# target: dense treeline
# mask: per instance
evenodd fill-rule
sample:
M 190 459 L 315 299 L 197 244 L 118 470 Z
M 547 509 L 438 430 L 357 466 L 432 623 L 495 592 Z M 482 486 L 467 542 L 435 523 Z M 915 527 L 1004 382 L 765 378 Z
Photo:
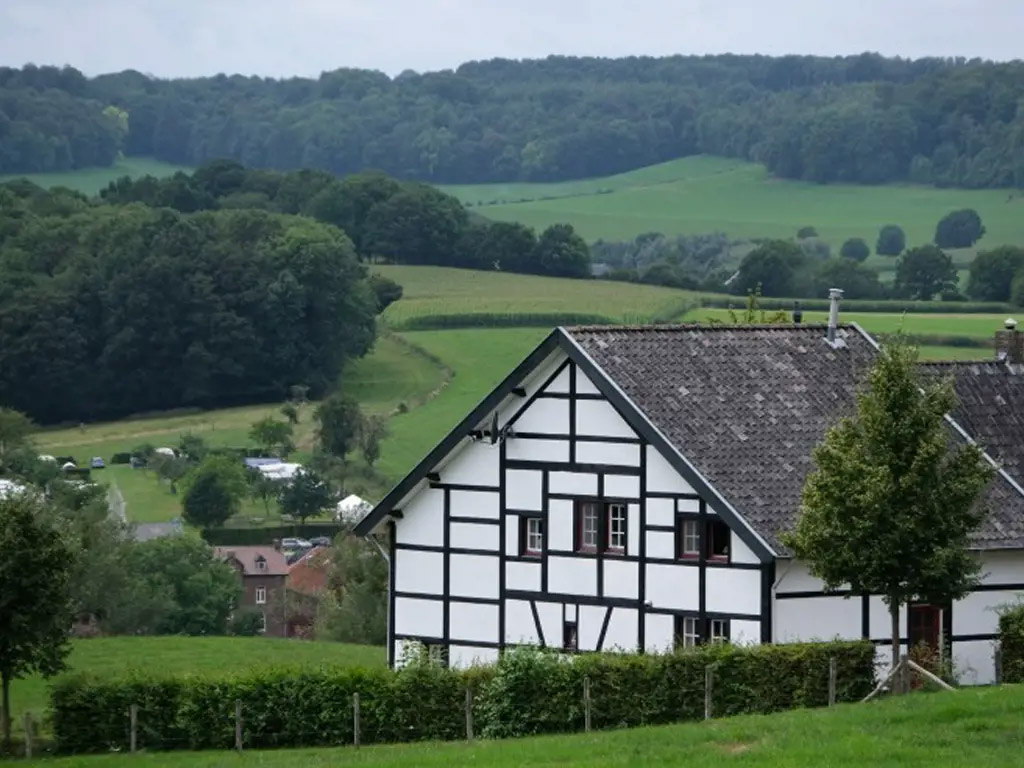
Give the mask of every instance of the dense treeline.
M 942 59 L 902 60 L 864 54 L 849 57 L 731 56 L 603 59 L 557 57 L 528 61 L 491 60 L 464 64 L 455 70 L 421 74 L 406 72 L 392 79 L 379 72 L 345 69 L 324 73 L 318 78 L 272 79 L 226 75 L 188 80 L 155 80 L 133 70 L 87 79 L 74 69 L 49 67 L 0 68 L 0 146 L 5 147 L 0 170 L 30 171 L 56 163 L 85 164 L 77 148 L 54 159 L 50 144 L 61 144 L 79 120 L 50 118 L 66 111 L 53 105 L 72 102 L 118 138 L 117 120 L 102 115 L 107 105 L 127 112 L 127 132 L 119 146 L 126 152 L 194 166 L 217 157 L 234 157 L 247 165 L 283 169 L 313 167 L 346 174 L 377 167 L 395 176 L 438 182 L 555 180 L 608 174 L 700 152 L 758 160 L 779 176 L 821 181 L 883 182 L 895 179 L 974 187 L 1024 185 L 1024 64 Z
M 117 204 L 140 202 L 150 206 L 165 206 L 184 212 L 219 209 L 259 209 L 291 214 L 303 214 L 346 231 L 363 260 L 405 264 L 425 264 L 570 277 L 590 276 L 590 256 L 586 244 L 568 224 L 553 225 L 538 235 L 533 229 L 517 223 L 490 222 L 470 215 L 457 199 L 427 184 L 399 181 L 379 172 L 367 172 L 339 178 L 325 171 L 305 170 L 287 173 L 248 169 L 232 160 L 214 160 L 200 167 L 191 175 L 180 172 L 164 180 L 148 176 L 133 180 L 127 177 L 112 182 L 100 195 L 104 201 Z
M 334 384 L 346 359 L 364 354 L 372 343 L 378 302 L 350 240 L 338 229 L 306 218 L 255 210 L 202 211 L 192 214 L 141 205 L 96 205 L 68 190 L 45 191 L 24 182 L 0 185 L 0 403 L 24 411 L 41 423 L 93 419 L 182 406 L 207 406 L 281 398 L 291 385 L 302 384 L 319 394 Z

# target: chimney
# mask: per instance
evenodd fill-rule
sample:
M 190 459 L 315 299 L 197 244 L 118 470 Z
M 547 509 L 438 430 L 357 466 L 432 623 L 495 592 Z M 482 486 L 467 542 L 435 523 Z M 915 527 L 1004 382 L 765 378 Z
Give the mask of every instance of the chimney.
M 1008 317 L 1004 322 L 1004 330 L 997 331 L 995 335 L 996 356 L 998 360 L 1013 364 L 1019 364 L 1024 363 L 1024 336 L 1017 329 L 1017 320 Z
M 272 544 L 275 551 L 281 551 L 281 539 L 276 538 L 272 540 Z
M 793 318 L 793 323 L 797 325 L 801 324 L 802 320 L 802 312 L 799 301 L 794 301 Z
M 836 332 L 838 324 L 839 303 L 844 291 L 838 288 L 831 288 L 829 291 L 830 307 L 827 334 L 827 339 L 830 344 L 834 344 L 836 339 Z

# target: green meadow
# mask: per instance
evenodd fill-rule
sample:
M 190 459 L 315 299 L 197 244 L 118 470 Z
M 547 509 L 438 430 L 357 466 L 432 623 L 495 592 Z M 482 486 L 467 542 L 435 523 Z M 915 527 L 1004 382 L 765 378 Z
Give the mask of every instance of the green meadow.
M 42 187 L 62 186 L 79 191 L 91 196 L 103 189 L 112 181 L 125 176 L 136 178 L 146 175 L 161 177 L 173 175 L 177 171 L 188 171 L 192 169 L 145 157 L 126 157 L 109 167 L 88 168 L 66 171 L 28 174 L 0 175 L 0 183 L 19 178 L 26 178 Z

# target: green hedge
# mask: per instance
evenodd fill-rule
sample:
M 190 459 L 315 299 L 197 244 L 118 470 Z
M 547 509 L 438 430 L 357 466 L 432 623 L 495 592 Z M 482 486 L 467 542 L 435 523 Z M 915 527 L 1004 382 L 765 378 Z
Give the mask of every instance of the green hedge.
M 1008 304 L 995 302 L 947 301 L 882 300 L 866 300 L 843 299 L 842 308 L 848 311 L 900 313 L 905 311 L 909 313 L 997 313 L 1001 314 L 1019 312 L 1021 308 L 1015 308 Z M 770 298 L 758 297 L 758 308 L 769 310 L 781 309 L 792 310 L 797 300 L 803 310 L 820 311 L 827 311 L 831 305 L 828 299 L 810 299 Z M 701 305 L 705 307 L 742 309 L 745 305 L 746 296 L 706 295 L 701 297 Z
M 1001 651 L 1002 681 L 1010 683 L 1019 683 L 1024 682 L 1024 604 L 1018 604 L 1004 609 L 1000 612 L 999 623 L 999 642 Z
M 318 671 L 277 669 L 229 679 L 133 677 L 122 680 L 101 680 L 84 676 L 66 678 L 53 685 L 51 700 L 55 748 L 62 753 L 123 750 L 128 746 L 129 706 L 138 704 L 138 745 L 146 749 L 227 749 L 234 745 L 234 702 L 242 701 L 245 747 L 258 748 L 352 744 L 352 694 L 360 693 L 361 743 L 459 739 L 465 736 L 465 689 L 473 689 L 475 732 L 489 738 L 583 730 L 583 679 L 591 681 L 592 724 L 599 729 L 681 721 L 703 717 L 705 667 L 714 667 L 714 711 L 716 716 L 824 705 L 827 701 L 829 657 L 837 658 L 839 701 L 855 701 L 866 695 L 874 686 L 874 647 L 868 642 L 836 643 L 749 647 L 716 646 L 670 655 L 586 654 L 571 657 L 532 649 L 509 650 L 496 666 L 457 671 L 417 662 L 395 672 L 385 669 L 327 668 Z
M 345 529 L 345 525 L 338 523 L 311 523 L 301 524 L 297 523 L 293 525 L 285 525 L 262 527 L 208 529 L 201 532 L 203 539 L 209 544 L 215 546 L 251 546 L 269 545 L 276 539 L 288 537 L 311 538 L 321 536 L 333 538 Z
M 455 329 L 461 328 L 534 327 L 546 328 L 563 325 L 610 325 L 621 321 L 614 318 L 597 314 L 573 313 L 464 313 L 462 314 L 442 314 L 417 316 L 394 322 L 389 326 L 392 330 L 401 331 Z

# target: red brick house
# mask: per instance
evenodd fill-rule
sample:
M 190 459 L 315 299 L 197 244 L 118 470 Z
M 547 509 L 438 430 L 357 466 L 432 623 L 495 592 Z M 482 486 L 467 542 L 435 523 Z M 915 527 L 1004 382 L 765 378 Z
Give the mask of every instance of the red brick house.
M 287 635 L 287 605 L 286 582 L 289 570 L 284 554 L 277 548 L 270 546 L 225 546 L 216 548 L 216 555 L 230 563 L 237 571 L 243 587 L 243 593 L 238 607 L 256 609 L 263 615 L 263 633 L 268 636 L 283 637 Z
M 330 549 L 322 547 L 315 547 L 290 566 L 287 579 L 288 601 L 287 632 L 289 636 L 310 637 L 327 590 L 327 570 L 330 564 Z

